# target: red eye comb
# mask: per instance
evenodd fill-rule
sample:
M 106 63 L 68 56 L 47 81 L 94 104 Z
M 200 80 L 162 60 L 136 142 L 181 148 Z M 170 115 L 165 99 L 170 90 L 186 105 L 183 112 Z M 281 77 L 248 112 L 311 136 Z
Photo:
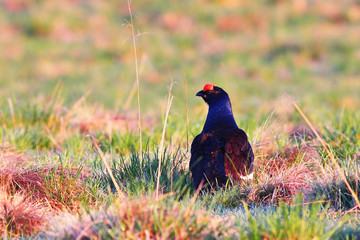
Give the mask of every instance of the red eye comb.
M 213 90 L 215 85 L 213 84 L 206 84 L 203 89 L 204 92 L 208 90 L 211 91 Z

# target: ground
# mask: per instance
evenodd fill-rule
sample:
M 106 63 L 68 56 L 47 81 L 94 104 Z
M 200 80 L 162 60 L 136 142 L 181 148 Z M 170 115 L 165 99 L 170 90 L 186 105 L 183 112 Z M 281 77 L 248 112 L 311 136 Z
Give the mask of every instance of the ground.
M 360 143 L 360 38 L 360 5 L 353 1 L 277 1 L 265 0 L 249 2 L 228 0 L 164 1 L 134 1 L 132 6 L 138 64 L 141 123 L 141 149 L 139 135 L 136 75 L 130 17 L 127 2 L 107 1 L 4 0 L 0 6 L 0 73 L 0 140 L 0 233 L 3 238 L 60 239 L 77 237 L 135 239 L 141 238 L 172 239 L 206 238 L 243 239 L 357 239 L 359 224 L 358 215 Z M 208 108 L 202 100 L 193 96 L 207 83 L 216 83 L 230 94 L 237 124 L 247 132 L 255 153 L 255 179 L 199 197 L 193 188 L 188 169 L 189 156 L 188 145 L 201 130 Z

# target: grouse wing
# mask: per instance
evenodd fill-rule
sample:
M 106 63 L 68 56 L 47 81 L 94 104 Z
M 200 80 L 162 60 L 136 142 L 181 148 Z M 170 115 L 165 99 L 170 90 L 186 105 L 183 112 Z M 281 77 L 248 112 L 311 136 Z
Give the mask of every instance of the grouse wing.
M 224 159 L 225 157 L 224 163 L 226 175 L 230 176 L 236 180 L 236 181 L 240 181 L 240 179 L 246 179 L 253 171 L 253 167 L 254 155 L 246 134 L 243 130 L 239 129 L 228 131 L 225 135 L 225 154 Z

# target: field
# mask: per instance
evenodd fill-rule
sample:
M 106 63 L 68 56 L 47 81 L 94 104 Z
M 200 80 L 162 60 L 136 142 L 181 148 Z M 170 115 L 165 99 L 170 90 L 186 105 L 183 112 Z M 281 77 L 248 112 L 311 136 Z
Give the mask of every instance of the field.
M 278 0 L 243 1 L 231 0 L 133 1 L 130 15 L 127 1 L 75 0 L 2 0 L 0 5 L 0 236 L 4 239 L 306 239 L 360 239 L 359 201 L 360 187 L 360 6 L 356 1 Z M 214 83 L 229 92 L 237 124 L 247 132 L 255 154 L 255 175 L 253 180 L 198 196 L 192 184 L 188 167 L 190 156 L 189 147 L 194 137 L 201 132 L 208 108 L 204 102 L 194 95 L 207 83 Z

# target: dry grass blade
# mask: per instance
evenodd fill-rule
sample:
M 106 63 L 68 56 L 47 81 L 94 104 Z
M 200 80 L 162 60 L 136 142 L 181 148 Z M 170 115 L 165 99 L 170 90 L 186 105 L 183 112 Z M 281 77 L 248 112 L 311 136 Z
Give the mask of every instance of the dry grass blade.
M 189 149 L 189 139 L 188 135 L 189 137 L 188 121 L 188 106 L 187 89 L 187 81 L 186 74 L 184 74 L 184 85 L 185 99 L 186 115 L 186 149 L 188 153 Z
M 128 10 L 130 17 L 130 25 L 132 33 L 133 46 L 134 52 L 134 57 L 136 76 L 137 91 L 138 109 L 138 118 L 139 134 L 140 152 L 139 156 L 140 158 L 140 162 L 142 162 L 142 135 L 141 116 L 140 96 L 139 78 L 139 74 L 137 58 L 136 38 L 134 29 L 132 13 L 131 4 L 130 0 L 127 0 L 128 6 Z
M 134 81 L 133 85 L 127 98 L 124 105 L 123 105 L 122 109 L 124 110 L 128 110 L 130 107 L 130 105 L 137 91 L 137 81 Z M 143 72 L 146 59 L 146 55 L 142 55 L 141 59 L 140 64 L 139 76 L 142 75 L 142 71 Z
M 335 166 L 337 169 L 340 176 L 345 183 L 350 192 L 354 199 L 358 208 L 360 208 L 360 203 L 356 193 L 355 192 L 351 187 L 349 183 L 346 178 L 346 177 L 341 168 L 335 159 L 332 153 L 331 153 L 322 137 L 320 136 L 311 123 L 306 116 L 302 111 L 298 105 L 294 102 L 293 103 L 294 106 L 300 114 L 311 129 L 319 140 L 321 144 L 329 156 L 332 162 Z
M 54 136 L 53 135 L 50 130 L 46 124 L 44 124 L 44 127 L 47 133 L 49 138 L 51 141 L 56 147 L 56 149 L 60 150 L 61 148 L 61 147 Z
M 13 127 L 16 128 L 16 123 L 14 110 L 12 101 L 9 97 L 8 100 L 8 102 L 11 113 L 12 120 L 13 124 Z
M 159 191 L 160 180 L 161 172 L 161 165 L 163 154 L 164 145 L 165 137 L 166 126 L 168 117 L 172 102 L 173 98 L 172 94 L 171 96 L 172 85 L 173 87 L 173 82 L 171 82 L 169 89 L 168 97 L 166 114 L 163 127 L 162 136 L 161 138 L 159 150 L 160 154 L 158 169 L 157 177 L 156 196 L 157 197 L 158 197 Z
M 133 84 L 133 85 L 128 96 L 127 100 L 125 102 L 125 104 L 124 104 L 122 109 L 125 110 L 129 109 L 131 102 L 137 91 L 137 85 L 136 80 Z
M 65 116 L 64 119 L 66 119 L 67 122 L 77 111 L 81 103 L 83 103 L 85 101 L 86 97 L 90 95 L 91 91 L 92 90 L 88 90 L 85 94 L 76 101 Z
M 91 137 L 96 149 L 98 152 L 105 166 L 107 171 L 108 171 L 109 175 L 112 180 L 120 198 L 123 198 L 124 196 L 123 192 L 121 191 L 120 187 L 117 182 L 112 172 L 110 167 L 107 162 L 106 158 L 104 154 L 100 148 L 98 144 L 96 139 L 95 138 L 91 133 L 90 135 Z
M 56 85 L 50 97 L 50 99 L 48 103 L 47 103 L 45 108 L 48 109 L 51 105 L 53 103 L 58 101 L 59 97 L 61 94 L 62 89 L 63 85 L 61 84 L 61 80 L 59 80 Z

